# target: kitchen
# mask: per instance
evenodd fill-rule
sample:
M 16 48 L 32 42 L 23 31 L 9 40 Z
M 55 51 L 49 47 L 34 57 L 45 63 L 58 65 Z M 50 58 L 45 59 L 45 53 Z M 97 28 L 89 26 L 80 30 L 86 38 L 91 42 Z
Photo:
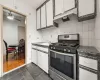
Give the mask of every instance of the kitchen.
M 4 3 L 2 0 L 2 4 L 6 5 L 11 8 L 15 9 L 23 13 L 25 12 L 28 16 L 27 26 L 31 26 L 27 28 L 27 48 L 28 48 L 27 52 L 28 52 L 26 64 L 27 63 L 33 62 L 34 63 L 46 72 L 49 73 L 48 70 L 50 69 L 48 64 L 49 58 L 50 55 L 48 55 L 50 51 L 49 50 L 50 47 L 49 46 L 50 43 L 55 43 L 59 42 L 58 34 L 59 36 L 65 34 L 67 35 L 64 38 L 69 38 L 67 37 L 70 34 L 79 34 L 79 40 L 78 37 L 74 39 L 79 41 L 79 45 L 82 45 L 76 50 L 79 52 L 77 52 L 79 59 L 79 73 L 78 73 L 75 75 L 79 77 L 79 80 L 85 80 L 89 79 L 94 80 L 99 80 L 99 69 L 98 65 L 99 59 L 100 43 L 100 39 L 99 35 L 100 31 L 99 24 L 99 8 L 100 2 L 97 0 L 98 1 L 92 0 L 70 0 L 59 0 L 41 1 L 41 4 L 36 7 L 37 8 L 33 10 L 33 9 L 28 10 L 27 7 L 25 7 L 23 8 L 21 5 L 25 6 L 24 5 L 22 1 L 19 5 L 18 2 L 14 0 L 13 4 L 11 5 L 6 3 L 6 0 Z M 63 75 L 62 77 L 60 74 L 58 74 L 54 77 L 50 76 L 55 79 L 54 80 L 77 80 L 74 76 L 74 79 L 68 77 L 65 79 Z M 22 10 L 25 8 L 26 8 L 26 11 Z M 37 13 L 38 14 L 33 13 L 33 11 Z M 76 64 L 78 64 L 77 59 L 76 63 L 77 62 Z M 45 43 L 42 43 L 43 41 Z M 88 3 L 90 4 L 85 4 Z M 70 5 L 65 5 L 68 4 Z M 36 18 L 37 15 L 37 20 Z M 34 24 L 33 22 L 34 20 Z M 33 27 L 34 25 L 34 29 Z M 40 41 L 41 43 L 39 43 Z M 52 72 L 51 74 L 53 74 Z

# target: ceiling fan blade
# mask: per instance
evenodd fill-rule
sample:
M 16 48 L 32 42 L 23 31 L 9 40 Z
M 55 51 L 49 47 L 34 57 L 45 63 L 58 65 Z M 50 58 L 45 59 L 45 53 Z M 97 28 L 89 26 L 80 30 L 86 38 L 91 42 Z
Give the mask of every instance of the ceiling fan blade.
M 14 17 L 15 20 L 20 21 L 22 20 L 15 18 Z

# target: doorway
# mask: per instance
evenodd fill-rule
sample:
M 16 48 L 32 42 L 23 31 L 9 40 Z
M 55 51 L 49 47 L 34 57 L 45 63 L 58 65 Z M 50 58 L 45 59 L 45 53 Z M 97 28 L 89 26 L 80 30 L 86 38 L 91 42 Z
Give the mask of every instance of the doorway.
M 3 36 L 2 34 L 3 43 L 2 45 L 3 49 L 3 52 L 2 50 L 3 54 L 3 73 L 6 73 L 15 69 L 25 64 L 26 59 L 25 55 L 26 57 L 26 23 L 25 25 L 26 16 L 25 16 L 21 14 L 6 8 L 3 8 L 3 19 L 2 32 Z

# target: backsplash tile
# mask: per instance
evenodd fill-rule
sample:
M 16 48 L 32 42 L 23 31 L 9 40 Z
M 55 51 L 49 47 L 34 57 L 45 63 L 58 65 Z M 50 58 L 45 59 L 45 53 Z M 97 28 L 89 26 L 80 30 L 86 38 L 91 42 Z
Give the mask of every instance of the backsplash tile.
M 44 30 L 42 30 L 41 34 L 44 42 L 45 41 L 57 42 L 57 36 L 63 34 L 74 34 L 79 33 L 80 35 L 80 44 L 84 46 L 94 46 L 95 36 L 94 38 L 95 34 L 94 30 L 95 26 L 95 20 L 94 19 L 81 22 L 78 22 L 76 16 L 72 16 L 71 18 L 70 16 L 70 21 L 66 22 L 64 22 L 60 23 L 58 28 L 51 28 Z M 51 36 L 52 34 L 52 38 Z
M 100 52 L 100 1 L 98 0 L 97 1 L 97 15 L 95 21 L 95 46 Z

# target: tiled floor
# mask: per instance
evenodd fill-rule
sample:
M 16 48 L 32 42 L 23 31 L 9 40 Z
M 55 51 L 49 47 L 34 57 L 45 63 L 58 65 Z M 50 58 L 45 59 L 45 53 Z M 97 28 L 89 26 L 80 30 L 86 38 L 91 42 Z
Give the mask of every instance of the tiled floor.
M 10 73 L 5 75 L 1 78 L 0 79 L 1 80 L 52 80 L 46 73 L 37 66 L 31 63 L 32 64 L 28 64 L 28 65 L 21 68 Z

